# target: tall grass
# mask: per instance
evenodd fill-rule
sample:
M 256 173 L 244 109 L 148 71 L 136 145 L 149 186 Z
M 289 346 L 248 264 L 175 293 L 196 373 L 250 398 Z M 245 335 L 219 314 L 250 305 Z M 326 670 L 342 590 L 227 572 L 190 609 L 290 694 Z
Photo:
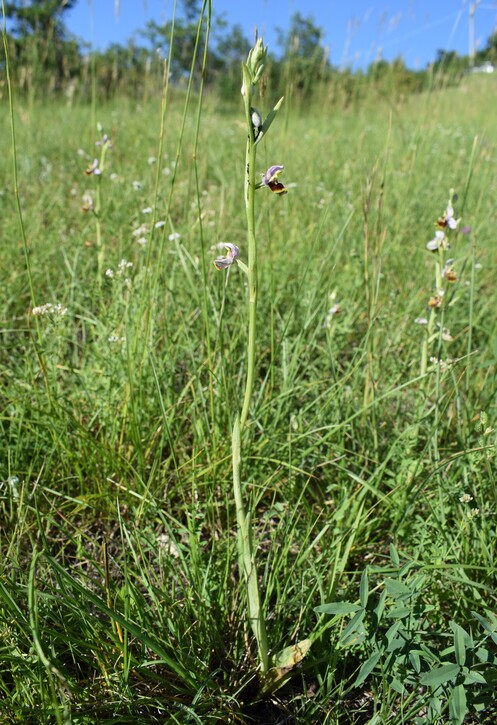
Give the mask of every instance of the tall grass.
M 459 721 L 460 671 L 438 691 L 426 675 L 456 658 L 452 621 L 489 654 L 466 692 L 467 721 L 493 721 L 488 686 L 495 674 L 495 412 L 494 264 L 496 117 L 484 110 L 494 79 L 469 78 L 464 86 L 391 104 L 376 99 L 339 113 L 290 107 L 286 123 L 276 124 L 258 150 L 257 174 L 281 159 L 289 192 L 282 200 L 261 192 L 255 220 L 259 242 L 258 338 L 250 436 L 244 444 L 244 474 L 252 484 L 252 505 L 271 654 L 308 637 L 313 647 L 285 685 L 267 698 L 256 693 L 257 647 L 246 619 L 246 593 L 237 567 L 236 512 L 232 496 L 231 428 L 245 380 L 248 317 L 244 274 L 233 266 L 228 284 L 212 264 L 219 241 L 237 244 L 247 260 L 244 190 L 246 132 L 241 97 L 230 114 L 193 92 L 143 105 L 124 100 L 97 107 L 96 119 L 112 141 L 100 179 L 100 266 L 94 213 L 81 210 L 95 190 L 95 177 L 84 175 L 101 137 L 87 107 L 14 102 L 15 142 L 5 148 L 0 183 L 3 226 L 1 385 L 1 439 L 0 710 L 6 722 L 299 722 L 413 722 L 429 713 L 434 722 Z M 454 362 L 446 371 L 431 367 L 419 374 L 423 329 L 413 321 L 424 313 L 433 285 L 433 259 L 426 248 L 452 187 L 459 193 L 456 211 L 471 231 L 452 242 L 458 275 L 443 316 L 452 338 L 443 354 Z M 398 581 L 417 595 L 401 604 L 420 628 L 405 628 L 413 648 L 432 653 L 415 680 L 415 661 L 406 675 L 407 691 L 399 691 L 387 668 L 373 668 L 361 683 L 359 670 L 380 648 L 387 625 L 370 621 L 386 578 Z M 336 613 L 348 602 L 364 611 L 363 630 L 343 638 L 349 620 Z M 2 138 L 9 138 L 9 113 L 1 117 Z M 278 99 L 263 98 L 260 110 L 266 115 Z M 10 160 L 16 151 L 18 181 L 15 185 Z M 44 314 L 33 315 L 33 308 L 51 303 Z M 385 599 L 390 614 L 400 607 Z

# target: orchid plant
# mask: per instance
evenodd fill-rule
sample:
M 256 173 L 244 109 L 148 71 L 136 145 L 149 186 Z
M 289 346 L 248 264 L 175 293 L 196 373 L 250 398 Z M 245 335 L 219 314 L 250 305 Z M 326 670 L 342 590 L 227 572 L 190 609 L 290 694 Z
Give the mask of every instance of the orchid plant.
M 437 431 L 437 422 L 439 414 L 438 391 L 442 373 L 446 372 L 452 365 L 452 359 L 442 359 L 441 354 L 443 343 L 448 343 L 452 341 L 450 331 L 444 324 L 445 311 L 447 307 L 447 295 L 448 287 L 458 281 L 458 276 L 454 259 L 449 257 L 449 252 L 453 239 L 457 233 L 460 222 L 454 215 L 454 203 L 458 200 L 455 191 L 451 189 L 446 209 L 437 220 L 435 224 L 436 229 L 433 238 L 426 243 L 426 249 L 434 256 L 435 286 L 427 302 L 428 315 L 416 318 L 415 323 L 424 326 L 425 332 L 421 347 L 421 355 L 420 376 L 422 380 L 423 392 L 427 391 L 428 379 L 427 375 L 429 368 L 436 373 L 436 384 L 437 392 L 434 410 L 435 420 L 433 430 Z M 424 416 L 424 396 L 421 395 L 418 412 L 418 421 Z M 439 458 L 437 437 L 435 433 L 432 438 L 433 451 L 436 459 Z M 419 426 L 415 436 L 417 440 Z
M 263 121 L 261 114 L 253 105 L 257 87 L 262 77 L 267 57 L 267 50 L 261 38 L 257 38 L 242 66 L 243 82 L 241 91 L 243 99 L 247 131 L 244 189 L 247 229 L 247 263 L 241 261 L 240 247 L 231 243 L 220 243 L 217 247 L 225 253 L 213 260 L 215 267 L 228 273 L 235 262 L 247 278 L 248 298 L 247 364 L 244 394 L 240 412 L 235 413 L 232 435 L 232 453 L 233 487 L 237 518 L 239 567 L 247 590 L 248 619 L 257 644 L 259 672 L 262 680 L 261 693 L 267 693 L 275 690 L 286 680 L 294 666 L 304 657 L 310 646 L 310 640 L 304 640 L 271 656 L 269 648 L 265 620 L 260 596 L 257 557 L 257 547 L 253 540 L 251 511 L 246 502 L 248 495 L 247 487 L 242 485 L 241 471 L 242 457 L 242 435 L 247 426 L 254 384 L 256 364 L 256 317 L 258 286 L 257 267 L 257 248 L 255 214 L 255 191 L 266 188 L 280 197 L 287 193 L 287 189 L 278 177 L 284 169 L 283 165 L 272 165 L 261 175 L 262 179 L 257 181 L 256 161 L 257 147 L 265 137 L 283 101 L 282 97 Z
M 457 199 L 457 195 L 451 190 L 447 207 L 442 216 L 438 218 L 434 237 L 426 243 L 426 249 L 436 255 L 435 264 L 435 290 L 429 299 L 427 305 L 429 312 L 428 319 L 421 317 L 415 321 L 419 324 L 426 325 L 426 334 L 423 341 L 421 356 L 421 367 L 420 372 L 421 376 L 425 376 L 427 371 L 429 345 L 438 334 L 435 328 L 438 311 L 443 311 L 447 283 L 455 283 L 458 279 L 453 258 L 448 258 L 448 254 L 451 244 L 450 236 L 456 232 L 460 220 L 455 218 L 453 204 Z M 444 327 L 440 336 L 444 339 Z M 430 362 L 438 362 L 432 357 Z
M 85 194 L 82 211 L 87 212 L 92 212 L 95 218 L 96 224 L 96 235 L 97 259 L 99 278 L 100 280 L 103 270 L 105 251 L 102 236 L 101 214 L 102 202 L 101 183 L 102 175 L 105 170 L 105 159 L 107 151 L 113 147 L 111 140 L 107 134 L 103 132 L 102 126 L 99 124 L 98 129 L 102 136 L 101 140 L 97 141 L 96 145 L 100 150 L 100 158 L 95 158 L 88 166 L 83 173 L 90 177 L 96 177 L 96 202 L 90 193 Z

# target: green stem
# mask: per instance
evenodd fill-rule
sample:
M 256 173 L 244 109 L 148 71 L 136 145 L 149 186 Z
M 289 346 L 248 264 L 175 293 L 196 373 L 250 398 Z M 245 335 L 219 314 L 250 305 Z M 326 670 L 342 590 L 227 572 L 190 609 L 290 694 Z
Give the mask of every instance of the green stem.
M 253 543 L 250 522 L 250 510 L 246 513 L 243 498 L 240 473 L 241 461 L 240 419 L 236 416 L 233 429 L 232 438 L 233 487 L 236 507 L 238 534 L 238 546 L 239 564 L 247 585 L 248 613 L 249 621 L 257 643 L 259 664 L 262 673 L 266 673 L 269 668 L 268 641 L 265 621 L 261 606 L 255 553 Z
M 104 253 L 102 240 L 101 219 L 101 177 L 100 174 L 97 178 L 96 199 L 95 211 L 96 229 L 97 262 L 98 278 L 100 285 L 102 282 L 102 278 L 104 259 Z
M 257 291 L 257 262 L 255 228 L 255 172 L 256 150 L 250 115 L 250 104 L 246 103 L 246 108 L 248 135 L 246 151 L 246 167 L 245 200 L 248 236 L 248 267 L 247 271 L 248 281 L 248 302 L 249 318 L 247 356 L 247 374 L 243 406 L 240 418 L 240 426 L 243 430 L 247 419 L 253 388 L 255 373 L 256 323 Z
M 240 474 L 241 462 L 241 430 L 246 425 L 254 384 L 255 370 L 257 288 L 257 254 L 255 230 L 255 193 L 256 189 L 255 176 L 256 149 L 251 117 L 251 105 L 250 80 L 244 72 L 244 84 L 246 88 L 245 107 L 248 135 L 246 149 L 245 205 L 246 209 L 248 240 L 248 264 L 243 266 L 248 278 L 248 337 L 245 391 L 241 415 L 235 418 L 232 436 L 233 485 L 237 519 L 237 535 L 239 567 L 247 588 L 248 618 L 257 643 L 259 668 L 262 674 L 266 674 L 270 666 L 270 662 L 265 618 L 262 610 L 258 579 L 257 554 L 252 538 L 250 507 L 245 508 Z
M 101 189 L 102 179 L 105 169 L 105 157 L 108 146 L 107 142 L 103 141 L 99 165 L 100 174 L 97 175 L 96 182 L 96 200 L 95 211 L 96 227 L 97 249 L 97 263 L 99 283 L 101 285 L 105 255 L 102 237 L 101 211 L 102 205 L 102 194 Z

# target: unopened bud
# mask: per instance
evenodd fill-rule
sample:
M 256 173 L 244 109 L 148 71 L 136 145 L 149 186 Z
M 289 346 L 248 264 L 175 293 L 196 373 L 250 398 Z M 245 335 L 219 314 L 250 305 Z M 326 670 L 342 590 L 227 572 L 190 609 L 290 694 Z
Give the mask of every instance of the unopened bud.
M 263 72 L 268 50 L 268 46 L 264 47 L 263 44 L 262 38 L 258 38 L 253 48 L 249 52 L 247 60 L 247 67 L 251 77 L 252 84 L 256 86 Z

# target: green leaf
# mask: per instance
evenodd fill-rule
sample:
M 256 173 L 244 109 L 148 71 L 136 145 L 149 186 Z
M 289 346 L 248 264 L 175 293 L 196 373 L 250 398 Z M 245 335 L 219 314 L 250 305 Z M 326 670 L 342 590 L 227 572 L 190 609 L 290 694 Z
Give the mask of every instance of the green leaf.
M 395 691 L 402 695 L 405 693 L 405 688 L 401 681 L 399 679 L 394 677 L 389 682 L 390 687 Z
M 449 703 L 449 710 L 452 722 L 456 725 L 462 725 L 465 717 L 468 711 L 465 689 L 463 685 L 457 685 L 452 691 Z
M 483 684 L 483 685 L 487 684 L 487 680 L 480 672 L 468 670 L 465 676 L 464 680 L 464 684 Z
M 345 615 L 352 614 L 363 608 L 359 605 L 345 602 L 334 602 L 336 603 L 331 603 L 320 605 L 314 608 L 314 611 L 318 613 L 325 614 Z
M 429 672 L 422 676 L 420 680 L 421 684 L 434 688 L 438 687 L 439 685 L 448 683 L 456 678 L 460 671 L 459 665 L 451 663 L 447 663 L 437 668 L 430 670 Z
M 421 670 L 421 662 L 419 654 L 417 651 L 411 650 L 409 653 L 409 658 L 414 669 L 417 674 L 419 674 Z
M 402 619 L 408 617 L 411 613 L 411 609 L 407 607 L 397 607 L 387 611 L 386 616 L 389 618 Z
M 438 717 L 442 714 L 442 707 L 443 707 L 441 698 L 435 696 L 430 699 L 429 703 L 428 714 L 428 722 L 436 722 Z
M 425 574 L 419 574 L 410 580 L 410 589 L 411 593 L 417 592 L 425 588 L 426 578 Z
M 407 596 L 412 595 L 412 591 L 407 585 L 400 581 L 388 578 L 385 581 L 385 586 L 387 591 L 389 595 L 396 599 L 402 598 Z
M 476 612 L 472 610 L 472 613 L 478 620 L 482 625 L 485 630 L 491 637 L 495 644 L 497 644 L 497 636 L 496 629 L 495 625 L 493 625 L 486 619 Z
M 475 655 L 482 663 L 489 664 L 495 664 L 497 663 L 496 659 L 494 655 L 491 651 L 484 647 L 480 647 L 475 651 Z
M 344 629 L 340 638 L 341 642 L 344 643 L 346 639 L 348 644 L 352 644 L 354 637 L 352 636 L 359 634 L 364 636 L 364 631 L 363 622 L 365 614 L 365 610 L 361 608 L 352 618 L 348 624 Z
M 340 641 L 340 646 L 347 647 L 356 646 L 366 641 L 366 633 L 364 628 L 360 629 L 360 630 L 341 636 Z
M 361 667 L 357 677 L 354 683 L 354 687 L 361 685 L 375 668 L 381 657 L 381 653 L 379 651 L 375 651 Z
M 456 627 L 453 627 L 454 635 L 454 648 L 456 661 L 459 666 L 464 666 L 466 659 L 466 650 L 464 638 L 464 630 L 453 623 Z
M 273 109 L 268 115 L 264 121 L 259 134 L 255 142 L 255 146 L 259 143 L 265 134 L 266 134 L 282 104 L 284 99 L 282 96 Z
M 365 569 L 361 575 L 360 592 L 360 598 L 359 596 L 360 603 L 363 608 L 366 608 L 368 601 L 369 592 L 368 583 L 368 578 L 367 569 Z
M 397 621 L 388 629 L 385 635 L 388 644 L 389 646 L 396 637 L 399 630 L 402 626 L 402 622 L 398 621 Z M 404 641 L 405 641 L 403 637 L 402 639 Z
M 376 616 L 378 625 L 382 617 L 384 611 L 387 594 L 386 590 L 383 590 L 380 596 L 377 604 L 373 611 Z
M 389 547 L 390 551 L 390 556 L 393 566 L 398 569 L 400 566 L 400 559 L 397 551 L 396 548 L 392 542 Z
M 474 649 L 474 642 L 473 638 L 470 633 L 469 633 L 461 626 L 452 620 L 448 623 L 453 632 L 459 631 L 464 639 L 464 643 L 467 649 Z

